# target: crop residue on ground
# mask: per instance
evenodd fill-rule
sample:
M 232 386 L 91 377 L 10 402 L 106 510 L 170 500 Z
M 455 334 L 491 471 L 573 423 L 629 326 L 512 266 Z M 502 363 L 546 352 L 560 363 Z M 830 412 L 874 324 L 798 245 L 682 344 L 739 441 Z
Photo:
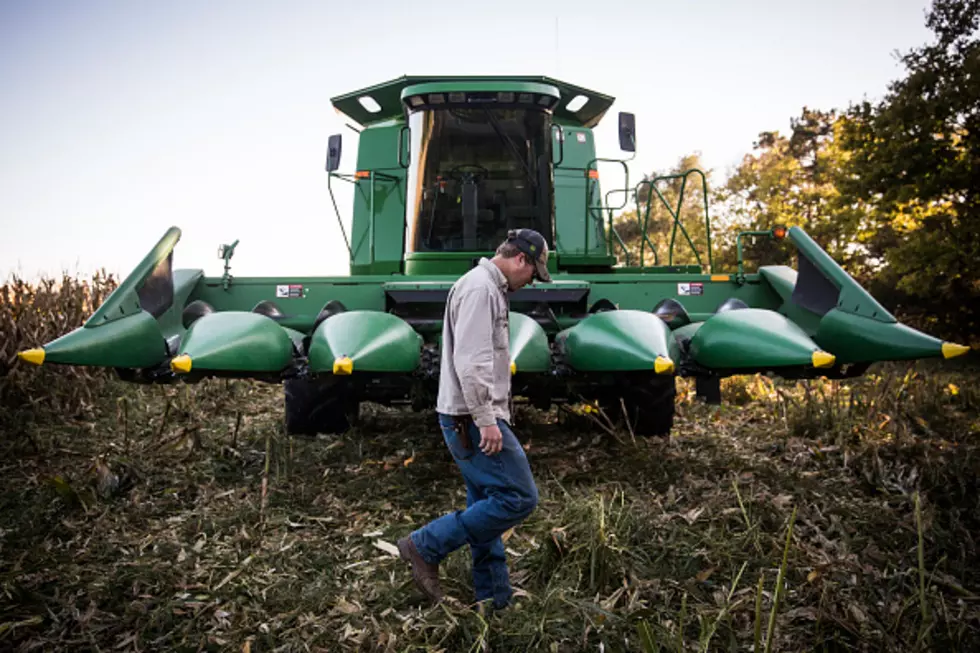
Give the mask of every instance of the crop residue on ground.
M 364 405 L 360 425 L 346 436 L 294 440 L 281 435 L 281 387 L 249 382 L 207 381 L 195 386 L 144 387 L 111 382 L 86 413 L 14 422 L 3 441 L 0 543 L 4 565 L 0 598 L 0 646 L 12 650 L 497 651 L 961 650 L 980 637 L 980 571 L 975 540 L 978 529 L 978 394 L 975 371 L 893 365 L 851 382 L 788 382 L 753 376 L 725 382 L 725 406 L 704 406 L 692 398 L 692 384 L 681 380 L 676 431 L 670 439 L 633 440 L 628 432 L 608 431 L 594 421 L 602 416 L 517 408 L 517 428 L 539 482 L 539 509 L 506 539 L 518 601 L 506 614 L 486 615 L 472 609 L 468 550 L 457 551 L 444 566 L 445 604 L 426 606 L 392 547 L 395 540 L 426 520 L 465 504 L 462 484 L 435 428 L 432 415 Z

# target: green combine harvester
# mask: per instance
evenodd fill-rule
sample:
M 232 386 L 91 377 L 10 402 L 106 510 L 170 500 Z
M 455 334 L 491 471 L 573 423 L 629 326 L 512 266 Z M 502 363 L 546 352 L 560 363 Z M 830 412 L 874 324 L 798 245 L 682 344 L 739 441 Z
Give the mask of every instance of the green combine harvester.
M 331 136 L 327 148 L 328 185 L 350 182 L 354 190 L 352 234 L 344 234 L 351 276 L 331 278 L 232 277 L 229 263 L 238 241 L 219 250 L 226 265 L 222 277 L 207 277 L 198 269 L 174 269 L 173 253 L 181 232 L 172 227 L 83 326 L 19 357 L 31 363 L 111 367 L 127 382 L 167 383 L 213 377 L 250 378 L 285 384 L 285 427 L 292 434 L 337 433 L 349 429 L 362 401 L 432 408 L 437 391 L 442 318 L 448 289 L 483 256 L 491 256 L 510 229 L 534 228 L 549 240 L 552 282 L 531 285 L 511 294 L 510 345 L 514 398 L 544 408 L 556 403 L 599 402 L 642 435 L 668 434 L 673 424 L 676 375 L 696 378 L 698 393 L 709 401 L 720 401 L 720 378 L 760 372 L 790 378 L 861 376 L 872 362 L 960 356 L 969 348 L 938 340 L 899 323 L 799 227 L 741 234 L 775 239 L 797 249 L 798 267 L 764 266 L 754 273 L 715 271 L 710 252 L 710 225 L 706 209 L 707 251 L 698 251 L 677 210 L 674 214 L 668 263 L 647 265 L 645 248 L 657 252 L 644 234 L 638 262 L 618 235 L 598 180 L 599 161 L 620 163 L 626 171 L 626 187 L 612 191 L 634 197 L 647 183 L 646 217 L 652 201 L 664 200 L 651 179 L 630 188 L 626 161 L 597 158 L 593 130 L 614 102 L 612 97 L 547 77 L 495 77 L 406 77 L 333 98 L 335 108 L 360 127 L 355 171 L 340 173 L 341 135 Z M 620 149 L 635 153 L 634 115 L 618 113 Z M 694 249 L 695 265 L 674 265 L 675 244 Z

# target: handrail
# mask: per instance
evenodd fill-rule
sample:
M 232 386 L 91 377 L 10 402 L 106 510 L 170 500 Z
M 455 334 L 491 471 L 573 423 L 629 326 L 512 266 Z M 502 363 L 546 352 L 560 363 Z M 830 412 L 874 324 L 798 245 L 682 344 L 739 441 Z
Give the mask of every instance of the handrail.
M 353 255 L 350 242 L 345 231 L 333 191 L 331 183 L 331 179 L 336 176 L 337 178 L 357 184 L 353 181 L 346 179 L 346 175 L 340 173 L 328 172 L 328 189 L 335 212 L 349 255 L 349 265 L 353 260 Z
M 398 164 L 406 170 L 409 166 L 409 161 L 403 161 L 404 140 L 404 135 L 409 132 L 409 126 L 403 126 L 399 131 L 397 155 Z M 410 143 L 409 148 L 410 150 Z
M 659 256 L 656 249 L 654 245 L 650 240 L 645 228 L 643 231 L 643 239 L 645 243 L 649 245 L 652 252 L 654 256 L 654 265 L 659 265 Z M 643 257 L 643 242 L 641 242 L 641 253 L 640 266 L 642 269 Z
M 679 228 L 690 246 L 699 266 L 703 267 L 703 262 L 700 255 L 689 234 L 680 220 L 680 215 L 688 176 L 694 173 L 701 175 L 705 218 L 708 263 L 709 273 L 713 273 L 714 269 L 711 247 L 711 234 L 707 187 L 705 175 L 701 170 L 693 168 L 683 172 L 670 175 L 663 175 L 639 182 L 634 189 L 634 198 L 638 195 L 640 187 L 647 185 L 652 192 L 648 192 L 646 207 L 642 228 L 643 241 L 641 239 L 640 267 L 643 267 L 644 257 L 644 242 L 649 243 L 656 259 L 656 249 L 647 237 L 647 232 L 652 199 L 654 192 L 673 218 L 673 227 L 669 250 L 668 265 L 673 265 L 674 248 L 676 243 L 676 235 Z M 678 195 L 676 211 L 674 210 L 663 196 L 656 184 L 661 181 L 666 181 L 672 179 L 681 179 L 681 187 Z
M 368 194 L 369 216 L 369 264 L 373 264 L 375 260 L 375 211 L 374 202 L 376 178 L 381 178 L 387 181 L 399 182 L 399 178 L 379 171 L 369 170 L 367 177 L 370 183 Z M 328 175 L 328 187 L 335 210 L 349 253 L 349 264 L 353 264 L 353 252 L 342 224 L 330 183 L 330 178 L 335 177 L 344 181 L 358 185 L 358 182 L 365 178 L 360 172 L 354 175 L 331 172 Z
M 560 153 L 559 160 L 556 162 L 552 161 L 552 165 L 556 168 L 562 164 L 564 160 L 564 131 L 563 127 L 559 124 L 552 124 L 552 129 L 553 131 L 556 127 L 558 131 L 558 140 L 560 144 Z M 552 154 L 552 160 L 554 155 Z
M 754 230 L 740 231 L 736 237 L 737 265 L 737 271 L 735 277 L 735 281 L 740 285 L 745 283 L 743 250 L 742 238 L 748 236 L 769 236 L 770 238 L 781 239 L 785 234 L 785 227 L 779 227 L 768 230 Z M 776 236 L 777 229 L 782 229 L 782 235 Z
M 596 157 L 589 162 L 585 169 L 585 174 L 587 178 L 586 187 L 586 217 L 596 220 L 594 210 L 599 212 L 598 222 L 604 226 L 604 220 L 601 213 L 606 210 L 618 210 L 624 208 L 628 202 L 629 178 L 629 169 L 625 160 Z M 618 206 L 603 206 L 600 201 L 600 206 L 596 207 L 591 206 L 593 187 L 590 174 L 594 169 L 598 176 L 598 169 L 593 167 L 597 162 L 607 162 L 618 163 L 623 166 L 625 174 L 625 188 L 607 192 L 606 197 L 613 192 L 624 192 L 624 202 Z M 587 218 L 585 222 L 585 245 L 584 249 L 587 256 L 589 249 L 589 236 L 590 222 Z M 606 249 L 607 255 L 611 251 L 607 236 Z
M 614 227 L 614 223 L 613 208 L 607 210 L 608 219 L 607 223 L 606 236 L 607 243 L 606 254 L 610 256 L 614 255 L 613 248 L 612 237 L 614 234 L 626 259 L 626 265 L 629 266 L 631 255 L 626 245 Z M 628 193 L 628 189 L 614 189 L 606 192 L 605 199 L 608 205 L 610 195 L 621 192 Z
M 631 255 L 625 243 L 614 226 L 613 207 L 608 208 L 608 233 L 607 238 L 609 245 L 607 248 L 607 254 L 612 255 L 612 251 L 611 236 L 614 235 L 622 250 L 626 258 L 626 266 L 630 267 Z M 637 211 L 636 221 L 638 229 L 641 231 L 641 236 L 650 247 L 654 257 L 654 265 L 659 265 L 659 258 L 655 247 L 644 229 Z M 630 188 L 609 190 L 606 194 L 606 202 L 612 193 L 629 193 Z
M 612 213 L 610 209 L 609 231 L 616 239 L 623 251 L 626 257 L 626 264 L 629 268 L 630 260 L 630 253 L 625 243 L 622 239 L 618 232 L 613 226 L 612 221 Z M 611 245 L 610 247 L 610 254 L 611 252 Z

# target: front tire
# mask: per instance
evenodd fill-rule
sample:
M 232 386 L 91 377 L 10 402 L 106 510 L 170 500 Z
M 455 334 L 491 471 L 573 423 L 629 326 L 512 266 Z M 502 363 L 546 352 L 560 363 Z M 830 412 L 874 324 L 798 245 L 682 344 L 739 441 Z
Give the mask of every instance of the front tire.
M 319 433 L 330 434 L 342 434 L 349 430 L 356 420 L 359 404 L 353 396 L 348 383 L 335 377 L 313 379 L 307 378 L 288 379 L 284 382 L 285 398 L 284 404 L 286 433 L 290 435 L 300 435 L 312 437 Z

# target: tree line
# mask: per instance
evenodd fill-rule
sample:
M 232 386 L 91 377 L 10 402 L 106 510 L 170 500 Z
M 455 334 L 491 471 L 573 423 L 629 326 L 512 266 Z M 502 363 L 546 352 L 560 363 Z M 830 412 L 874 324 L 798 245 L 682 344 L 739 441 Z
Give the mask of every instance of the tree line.
M 902 55 L 903 75 L 888 85 L 886 94 L 878 102 L 863 101 L 844 108 L 804 109 L 791 120 L 789 133 L 764 132 L 724 184 L 710 191 L 711 242 L 716 270 L 731 270 L 736 264 L 736 233 L 745 230 L 767 230 L 776 225 L 800 226 L 887 307 L 907 323 L 943 337 L 980 342 L 980 48 L 980 0 L 935 0 L 925 17 L 933 40 Z M 613 219 L 635 266 L 643 248 L 643 265 L 667 264 L 670 239 L 675 238 L 673 264 L 698 263 L 693 250 L 699 251 L 704 265 L 707 240 L 703 186 L 697 174 L 670 177 L 701 166 L 698 154 L 684 156 L 669 170 L 655 171 L 637 189 L 634 207 Z M 791 247 L 763 238 L 748 238 L 743 244 L 747 272 L 762 264 L 794 264 Z M 687 233 L 674 232 L 672 213 L 678 213 Z M 677 198 L 684 184 L 684 202 L 677 212 Z

